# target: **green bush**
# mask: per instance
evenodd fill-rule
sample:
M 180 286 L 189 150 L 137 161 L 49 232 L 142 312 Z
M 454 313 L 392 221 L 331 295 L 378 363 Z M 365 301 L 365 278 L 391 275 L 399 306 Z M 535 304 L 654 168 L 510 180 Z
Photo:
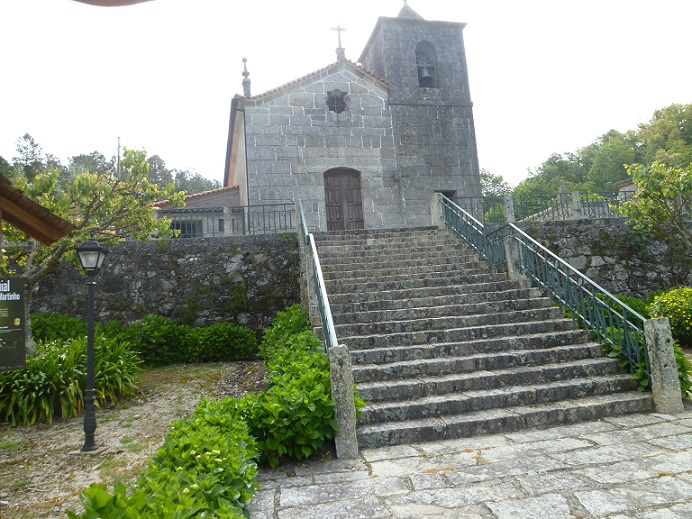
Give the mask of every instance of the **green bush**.
M 646 318 L 649 318 L 647 307 L 647 303 L 638 298 L 632 296 L 624 295 L 616 295 L 615 297 L 620 301 L 631 308 L 633 310 L 641 315 Z M 622 311 L 622 307 L 618 305 L 614 304 L 612 306 L 616 311 L 620 312 Z
M 174 424 L 171 432 L 135 484 L 130 487 L 116 481 L 112 494 L 105 485 L 96 483 L 79 493 L 85 510 L 80 516 L 68 511 L 69 518 L 95 519 L 180 517 L 215 517 L 221 519 L 247 518 L 246 505 L 253 496 L 257 487 L 255 480 L 257 472 L 255 444 L 231 399 L 221 402 L 201 401 L 191 416 Z
M 648 307 L 649 314 L 652 318 L 661 317 L 666 317 L 669 319 L 673 337 L 683 346 L 688 347 L 692 347 L 692 288 L 688 287 L 684 287 L 667 291 L 657 296 Z
M 128 325 L 108 325 L 98 328 L 101 333 L 113 335 L 131 343 L 138 352 L 146 366 L 155 367 L 173 364 L 241 360 L 250 358 L 256 346 L 254 333 L 250 330 L 231 323 L 219 323 L 206 327 L 198 327 L 192 328 L 186 325 L 181 325 L 163 316 L 146 316 L 142 321 Z
M 281 457 L 304 459 L 325 446 L 326 442 L 333 439 L 338 427 L 334 419 L 334 402 L 331 397 L 330 369 L 328 360 L 323 351 L 323 347 L 311 331 L 307 317 L 297 304 L 277 315 L 272 325 L 265 333 L 258 352 L 265 360 L 271 385 L 265 393 L 249 395 L 240 400 L 239 406 L 261 453 L 262 459 L 274 467 L 278 466 Z M 363 407 L 364 403 L 356 397 L 357 408 Z
M 254 332 L 250 330 L 231 323 L 217 323 L 210 326 L 189 329 L 191 336 L 187 342 L 188 347 L 187 356 L 190 362 L 210 362 L 243 360 L 251 357 L 256 347 L 256 341 Z
M 24 369 L 0 373 L 0 420 L 7 421 L 15 425 L 24 425 L 39 422 L 51 423 L 54 418 L 76 416 L 83 410 L 83 395 L 86 383 L 86 337 L 67 340 L 37 343 L 37 353 L 28 358 Z M 133 395 L 141 362 L 128 344 L 111 339 L 100 338 L 95 341 L 95 396 L 97 405 L 105 404 L 123 396 Z
M 80 337 L 86 336 L 87 332 L 87 328 L 86 324 L 82 319 L 65 314 L 55 313 L 32 313 L 31 318 L 32 333 L 35 341 L 62 341 Z
M 310 331 L 306 315 L 295 305 L 277 316 L 272 326 L 265 334 L 260 350 L 267 364 L 271 385 L 266 393 L 251 394 L 239 399 L 228 398 L 220 401 L 202 400 L 190 417 L 176 423 L 164 443 L 143 473 L 131 487 L 116 482 L 112 494 L 105 485 L 93 484 L 79 494 L 86 511 L 81 516 L 68 511 L 69 518 L 93 519 L 180 517 L 246 518 L 246 506 L 256 490 L 256 461 L 261 458 L 276 466 L 283 455 L 303 459 L 322 447 L 336 433 L 336 424 L 333 418 L 333 402 L 330 397 L 329 365 L 319 342 Z M 358 407 L 364 404 L 357 398 Z
M 149 367 L 154 367 L 189 362 L 187 352 L 189 348 L 188 342 L 190 338 L 189 327 L 177 324 L 173 321 L 162 316 L 152 315 L 144 318 L 140 321 L 123 327 L 119 330 L 114 330 L 122 340 L 128 341 L 139 354 L 145 365 Z

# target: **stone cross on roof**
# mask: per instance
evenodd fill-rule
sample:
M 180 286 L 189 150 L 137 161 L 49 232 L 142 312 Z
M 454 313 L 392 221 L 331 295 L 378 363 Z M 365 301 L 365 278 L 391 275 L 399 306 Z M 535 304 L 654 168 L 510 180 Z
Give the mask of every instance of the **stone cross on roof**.
M 337 57 L 337 61 L 341 61 L 346 59 L 345 56 L 345 50 L 342 46 L 341 37 L 341 32 L 347 30 L 346 28 L 342 28 L 338 24 L 337 27 L 330 30 L 336 31 L 338 35 L 338 48 L 336 49 Z

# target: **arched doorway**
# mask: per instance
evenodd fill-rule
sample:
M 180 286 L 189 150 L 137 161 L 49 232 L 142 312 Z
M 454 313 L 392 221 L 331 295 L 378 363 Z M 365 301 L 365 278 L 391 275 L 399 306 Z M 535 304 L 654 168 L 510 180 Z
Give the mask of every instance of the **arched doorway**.
M 334 169 L 324 173 L 325 196 L 327 217 L 327 231 L 364 229 L 364 225 L 360 184 L 360 173 L 354 170 L 346 169 Z

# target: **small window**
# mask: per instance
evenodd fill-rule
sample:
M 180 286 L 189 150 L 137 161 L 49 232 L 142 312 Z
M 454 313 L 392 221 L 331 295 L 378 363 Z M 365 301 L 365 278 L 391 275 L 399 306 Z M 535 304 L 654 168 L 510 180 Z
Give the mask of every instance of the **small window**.
M 327 105 L 329 110 L 338 114 L 342 113 L 346 110 L 345 93 L 337 89 L 336 89 L 328 93 Z

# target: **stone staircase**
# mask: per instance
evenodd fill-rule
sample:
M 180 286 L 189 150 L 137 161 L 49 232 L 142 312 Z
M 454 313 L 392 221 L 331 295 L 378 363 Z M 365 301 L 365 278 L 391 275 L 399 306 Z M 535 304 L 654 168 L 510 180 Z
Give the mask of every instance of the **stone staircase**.
M 629 375 L 620 373 L 616 361 L 602 355 L 600 345 L 591 341 L 587 332 L 573 329 L 572 323 L 535 288 L 527 288 L 503 274 L 489 274 L 483 261 L 449 232 L 435 228 L 335 232 L 314 234 L 339 342 L 348 346 L 352 356 L 354 381 L 367 405 L 360 418 L 357 433 L 360 448 L 431 441 L 577 422 L 623 413 L 652 411 L 652 396 L 635 391 L 637 384 Z

